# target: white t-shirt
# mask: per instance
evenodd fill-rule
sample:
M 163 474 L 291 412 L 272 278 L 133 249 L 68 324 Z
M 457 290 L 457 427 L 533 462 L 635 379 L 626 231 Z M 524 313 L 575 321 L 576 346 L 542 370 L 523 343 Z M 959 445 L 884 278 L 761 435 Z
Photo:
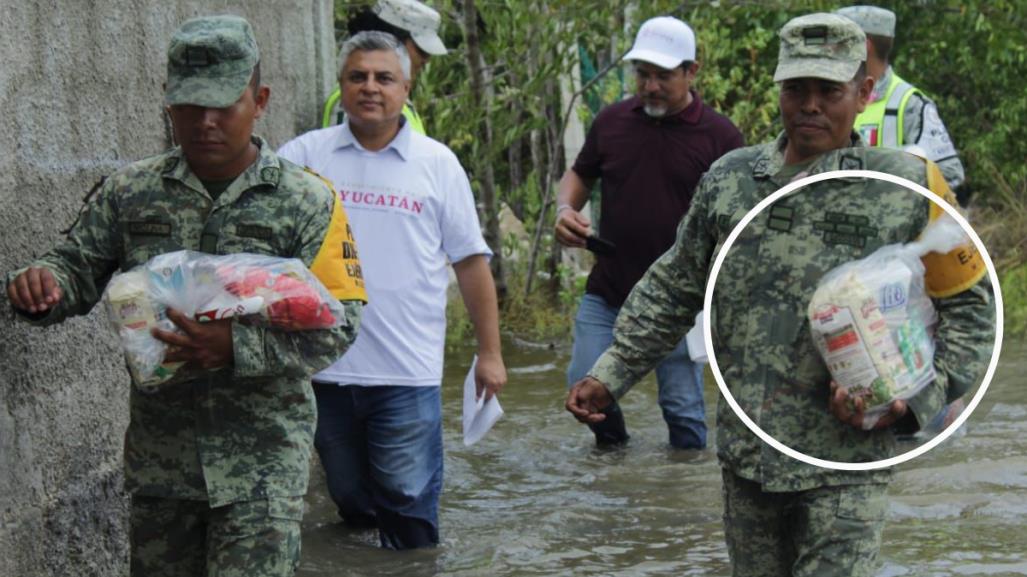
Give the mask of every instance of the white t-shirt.
M 449 279 L 447 264 L 477 254 L 492 255 L 483 239 L 468 178 L 455 155 L 443 144 L 412 131 L 406 122 L 389 145 L 376 153 L 360 146 L 347 124 L 343 124 L 306 133 L 280 147 L 278 155 L 315 171 L 331 181 L 344 204 L 355 237 L 369 300 L 355 341 L 341 359 L 314 377 L 314 381 L 366 385 L 435 386 L 441 385 L 446 323 L 446 291 Z

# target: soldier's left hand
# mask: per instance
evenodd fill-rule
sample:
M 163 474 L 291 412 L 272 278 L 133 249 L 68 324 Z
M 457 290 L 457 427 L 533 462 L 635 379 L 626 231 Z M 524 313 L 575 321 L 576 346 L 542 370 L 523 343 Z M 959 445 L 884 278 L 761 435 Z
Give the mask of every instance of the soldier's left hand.
M 232 319 L 224 319 L 201 323 L 194 320 L 176 310 L 168 308 L 167 313 L 168 318 L 185 333 L 183 334 L 157 329 L 152 330 L 153 337 L 169 345 L 164 362 L 184 362 L 188 365 L 206 370 L 211 370 L 231 365 L 234 359 L 232 336 Z
M 571 387 L 565 402 L 565 409 L 571 413 L 579 422 L 587 424 L 596 424 L 606 419 L 606 414 L 602 412 L 615 400 L 603 383 L 591 376 L 586 376 Z
M 856 428 L 863 430 L 863 425 L 865 408 L 864 401 L 861 397 L 850 397 L 847 390 L 832 380 L 831 385 L 831 394 L 829 402 L 829 410 L 840 420 Z M 908 406 L 904 400 L 896 400 L 891 403 L 888 411 L 879 418 L 869 430 L 885 429 L 891 426 L 908 412 Z
M 497 354 L 479 354 L 475 371 L 476 397 L 481 397 L 484 391 L 486 402 L 501 391 L 507 381 L 507 376 L 505 367 L 501 355 Z

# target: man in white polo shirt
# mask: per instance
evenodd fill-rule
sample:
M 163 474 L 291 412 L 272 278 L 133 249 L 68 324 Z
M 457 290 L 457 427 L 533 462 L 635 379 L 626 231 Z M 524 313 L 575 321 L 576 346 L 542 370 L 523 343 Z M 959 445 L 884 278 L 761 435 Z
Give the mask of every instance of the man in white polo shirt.
M 313 378 L 319 413 L 315 444 L 327 474 L 329 490 L 345 523 L 358 527 L 377 527 L 383 548 L 408 549 L 439 544 L 438 509 L 443 467 L 440 388 L 444 353 L 447 262 L 453 263 L 460 290 L 475 328 L 478 345 L 478 362 L 475 376 L 480 394 L 496 395 L 507 381 L 500 350 L 496 294 L 488 263 L 491 253 L 482 236 L 468 179 L 454 154 L 445 145 L 413 131 L 400 112 L 409 92 L 410 60 L 405 48 L 390 34 L 367 30 L 345 41 L 341 51 L 340 89 L 347 118 L 344 124 L 307 133 L 284 145 L 278 154 L 330 178 L 344 203 L 357 241 L 369 300 L 356 341 L 339 361 Z

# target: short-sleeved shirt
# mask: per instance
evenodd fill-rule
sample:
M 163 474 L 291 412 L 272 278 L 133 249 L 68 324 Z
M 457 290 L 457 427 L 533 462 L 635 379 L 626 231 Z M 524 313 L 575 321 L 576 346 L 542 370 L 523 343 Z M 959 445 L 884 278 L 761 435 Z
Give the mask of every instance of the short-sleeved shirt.
M 743 137 L 731 121 L 704 104 L 698 94 L 693 92 L 693 103 L 677 114 L 660 118 L 649 117 L 644 111 L 642 100 L 636 97 L 611 105 L 600 112 L 589 130 L 586 141 L 573 166 L 574 173 L 586 180 L 601 179 L 601 209 L 599 235 L 617 245 L 615 254 L 608 256 L 598 255 L 586 287 L 588 293 L 600 296 L 611 306 L 619 307 L 649 266 L 673 244 L 676 226 L 688 209 L 694 189 L 701 176 L 715 160 L 727 152 L 743 145 Z
M 306 133 L 284 145 L 278 153 L 285 158 L 311 168 L 331 180 L 345 206 L 358 246 L 369 300 L 357 339 L 344 356 L 331 366 L 314 377 L 316 381 L 363 385 L 437 386 L 441 385 L 446 319 L 446 291 L 449 283 L 448 262 L 457 262 L 475 254 L 492 255 L 483 238 L 468 178 L 455 155 L 444 145 L 412 130 L 405 122 L 396 137 L 384 148 L 373 152 L 361 146 L 347 123 Z

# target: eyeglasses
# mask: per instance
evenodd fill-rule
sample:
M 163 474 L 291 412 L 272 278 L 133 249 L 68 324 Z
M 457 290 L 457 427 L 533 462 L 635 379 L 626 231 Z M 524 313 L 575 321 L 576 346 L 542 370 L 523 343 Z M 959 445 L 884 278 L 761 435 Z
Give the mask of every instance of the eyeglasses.
M 644 84 L 650 81 L 654 81 L 661 86 L 666 86 L 686 75 L 691 68 L 692 62 L 685 62 L 681 65 L 671 70 L 660 69 L 654 70 L 644 68 L 636 65 L 635 70 L 636 80 L 639 86 L 644 86 Z

